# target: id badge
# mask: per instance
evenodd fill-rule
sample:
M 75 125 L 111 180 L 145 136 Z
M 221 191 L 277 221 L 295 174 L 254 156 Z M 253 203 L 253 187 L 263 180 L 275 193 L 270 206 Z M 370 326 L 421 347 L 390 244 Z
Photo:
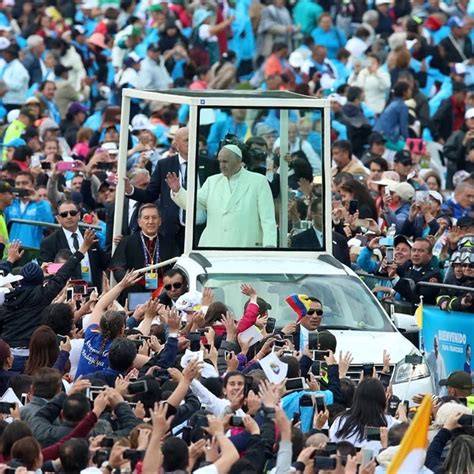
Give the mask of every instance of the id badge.
M 90 267 L 88 266 L 81 266 L 82 279 L 88 282 L 91 282 L 91 274 Z
M 154 272 L 150 272 L 145 274 L 145 284 L 146 288 L 150 290 L 154 290 L 158 288 L 158 274 Z

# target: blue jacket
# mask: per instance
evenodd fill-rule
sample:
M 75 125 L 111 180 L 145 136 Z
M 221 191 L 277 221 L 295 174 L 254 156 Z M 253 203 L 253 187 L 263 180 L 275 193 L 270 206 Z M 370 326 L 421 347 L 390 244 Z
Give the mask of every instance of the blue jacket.
M 14 199 L 11 205 L 5 209 L 5 219 L 8 226 L 10 219 L 24 219 L 43 222 L 54 223 L 54 217 L 50 203 L 46 201 L 32 201 L 28 203 L 24 211 L 22 213 L 19 199 Z M 43 238 L 43 228 L 39 226 L 13 223 L 10 229 L 10 240 L 20 240 L 23 247 L 38 249 Z
M 237 135 L 240 140 L 245 141 L 248 130 L 248 126 L 244 123 L 236 123 L 232 117 L 228 117 L 225 121 L 218 121 L 212 124 L 208 138 L 207 142 L 209 155 L 211 158 L 216 156 L 219 147 L 219 143 L 223 140 L 226 134 L 233 134 Z
M 376 122 L 373 130 L 381 133 L 388 139 L 393 142 L 408 138 L 408 108 L 402 99 L 397 98 L 390 103 L 382 113 Z
M 388 208 L 385 212 L 385 217 L 388 227 L 392 224 L 396 224 L 396 233 L 401 234 L 404 223 L 408 218 L 410 210 L 410 202 L 405 202 L 394 211 Z

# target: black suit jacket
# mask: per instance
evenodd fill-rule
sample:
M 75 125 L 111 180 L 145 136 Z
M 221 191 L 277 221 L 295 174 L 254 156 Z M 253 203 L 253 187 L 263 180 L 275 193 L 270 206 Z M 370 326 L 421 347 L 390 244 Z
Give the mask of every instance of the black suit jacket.
M 317 250 L 321 250 L 322 246 L 315 234 L 314 229 L 312 228 L 304 231 L 294 236 L 292 239 L 291 247 L 294 248 Z M 333 247 L 333 256 L 342 263 L 350 267 L 350 256 L 346 238 L 339 233 L 332 231 Z
M 44 262 L 53 262 L 58 251 L 65 249 L 69 250 L 69 246 L 64 231 L 60 229 L 41 241 L 40 252 L 38 258 L 40 264 Z M 93 286 L 97 286 L 99 293 L 102 288 L 102 272 L 107 269 L 109 262 L 109 256 L 98 244 L 94 244 L 88 252 L 91 269 L 91 275 Z M 79 265 L 74 273 L 73 278 L 78 279 L 82 279 L 81 269 Z M 81 234 L 84 235 L 84 231 L 80 230 Z
M 137 215 L 138 217 L 138 210 L 141 204 L 140 202 L 135 208 L 130 224 L 129 225 L 128 218 L 129 208 L 130 204 L 130 200 L 126 197 L 124 201 L 124 207 L 122 219 L 121 235 L 125 237 L 138 230 Z M 111 250 L 113 238 L 113 231 L 115 203 L 106 206 L 106 250 L 109 251 Z
M 114 277 L 118 281 L 122 280 L 127 270 L 138 269 L 145 267 L 145 258 L 141 239 L 139 231 L 135 233 L 123 238 L 117 247 L 112 258 L 111 267 L 114 273 Z M 166 239 L 163 235 L 159 235 L 159 261 L 167 260 L 178 255 L 179 251 L 173 239 Z M 130 288 L 129 292 L 144 290 L 144 280 L 143 283 Z M 160 268 L 160 277 L 170 267 Z
M 179 221 L 179 208 L 170 197 L 170 189 L 165 180 L 167 174 L 173 172 L 179 175 L 180 170 L 178 154 L 170 157 L 159 160 L 151 177 L 150 183 L 145 190 L 137 189 L 129 197 L 137 201 L 144 203 L 154 202 L 158 200 L 158 204 L 161 214 L 161 222 L 160 233 L 166 238 L 174 238 L 181 229 L 181 225 Z M 201 186 L 209 176 L 219 173 L 219 166 L 217 161 L 203 158 L 198 159 L 198 173 Z

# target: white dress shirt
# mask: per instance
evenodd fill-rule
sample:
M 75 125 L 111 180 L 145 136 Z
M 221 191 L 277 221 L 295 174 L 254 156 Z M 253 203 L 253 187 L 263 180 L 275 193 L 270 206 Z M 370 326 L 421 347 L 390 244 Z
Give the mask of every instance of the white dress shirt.
M 69 248 L 73 254 L 77 251 L 74 246 L 74 241 L 72 235 L 74 233 L 64 228 L 62 228 L 67 240 Z M 87 266 L 89 268 L 89 272 L 92 279 L 90 263 L 88 252 L 87 251 L 81 262 L 81 267 Z M 84 241 L 83 236 L 78 228 L 75 233 L 78 238 L 79 248 Z

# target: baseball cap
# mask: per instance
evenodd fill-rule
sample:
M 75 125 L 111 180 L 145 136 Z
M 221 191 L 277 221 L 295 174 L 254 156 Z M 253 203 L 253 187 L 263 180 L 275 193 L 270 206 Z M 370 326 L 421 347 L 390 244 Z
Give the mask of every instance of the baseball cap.
M 124 64 L 126 67 L 130 67 L 131 65 L 140 63 L 142 60 L 136 53 L 132 52 L 124 59 Z
M 395 154 L 394 158 L 394 162 L 400 163 L 404 165 L 413 165 L 413 164 L 410 151 L 406 150 L 400 150 Z
M 439 386 L 443 386 L 456 388 L 462 390 L 472 390 L 472 382 L 470 374 L 463 371 L 454 371 L 449 375 L 447 379 L 443 379 L 439 381 Z
M 331 333 L 328 331 L 320 331 L 322 332 L 318 332 L 318 339 L 317 337 L 318 345 L 318 349 L 321 350 L 330 350 L 334 353 L 336 351 L 337 343 L 336 337 Z
M 294 51 L 290 54 L 289 59 L 289 63 L 292 67 L 297 68 L 301 68 L 304 62 L 304 58 L 302 54 L 298 51 Z
M 405 201 L 409 201 L 413 198 L 415 193 L 415 189 L 409 183 L 405 182 L 400 182 L 402 183 L 397 183 L 389 186 L 390 191 L 391 191 L 399 195 L 401 199 Z
M 463 63 L 456 63 L 451 67 L 451 71 L 453 74 L 462 75 L 466 75 L 468 72 L 465 64 Z
M 10 185 L 8 182 L 4 181 L 0 181 L 0 194 L 3 193 L 14 193 L 19 191 L 19 188 L 16 188 Z
M 375 132 L 371 133 L 368 139 L 368 142 L 369 146 L 370 146 L 375 143 L 381 144 L 386 142 L 386 140 L 382 134 L 378 132 Z
M 404 243 L 410 247 L 414 246 L 413 245 L 413 242 L 408 239 L 409 238 L 402 234 L 398 234 L 400 235 L 396 235 L 394 239 L 394 247 L 395 247 L 401 243 Z
M 333 101 L 338 103 L 339 105 L 344 106 L 347 101 L 346 97 L 339 95 L 341 94 L 335 93 L 331 93 L 327 98 L 328 100 Z
M 261 136 L 269 134 L 277 134 L 277 132 L 274 128 L 269 125 L 265 123 L 258 123 L 256 127 L 256 136 Z
M 464 26 L 464 21 L 460 18 L 456 16 L 453 16 L 448 20 L 447 25 L 448 27 L 453 28 L 463 28 Z
M 389 0 L 376 0 L 375 2 L 375 6 L 378 6 L 386 4 L 390 4 L 392 2 Z
M 10 47 L 11 43 L 8 39 L 4 37 L 0 37 L 0 50 L 4 50 Z
M 197 291 L 190 291 L 180 296 L 176 302 L 175 307 L 178 311 L 184 311 L 186 312 L 197 311 L 200 309 L 202 301 L 202 293 Z
M 474 118 L 474 107 L 470 107 L 472 108 L 467 109 L 465 113 L 465 119 L 470 119 Z
M 104 151 L 105 150 L 110 154 L 118 154 L 119 151 L 116 143 L 114 142 L 104 142 L 106 143 L 102 143 L 101 147 Z
M 464 217 L 459 218 L 456 223 L 457 226 L 463 228 L 474 226 L 474 217 L 466 216 L 462 216 Z
M 469 179 L 471 179 L 471 174 L 465 170 L 458 170 L 453 176 L 453 183 L 454 187 L 457 187 L 457 185 Z
M 76 101 L 76 102 L 71 103 L 67 110 L 67 112 L 71 114 L 72 115 L 74 115 L 80 112 L 86 113 L 88 112 L 88 108 L 79 102 Z
M 9 147 L 16 148 L 27 145 L 26 144 L 26 142 L 24 139 L 20 138 L 15 138 L 11 140 L 2 144 L 3 147 Z
M 443 199 L 442 195 L 438 192 L 433 190 L 430 190 L 429 193 L 430 197 L 431 197 L 437 201 L 440 205 L 443 204 Z

